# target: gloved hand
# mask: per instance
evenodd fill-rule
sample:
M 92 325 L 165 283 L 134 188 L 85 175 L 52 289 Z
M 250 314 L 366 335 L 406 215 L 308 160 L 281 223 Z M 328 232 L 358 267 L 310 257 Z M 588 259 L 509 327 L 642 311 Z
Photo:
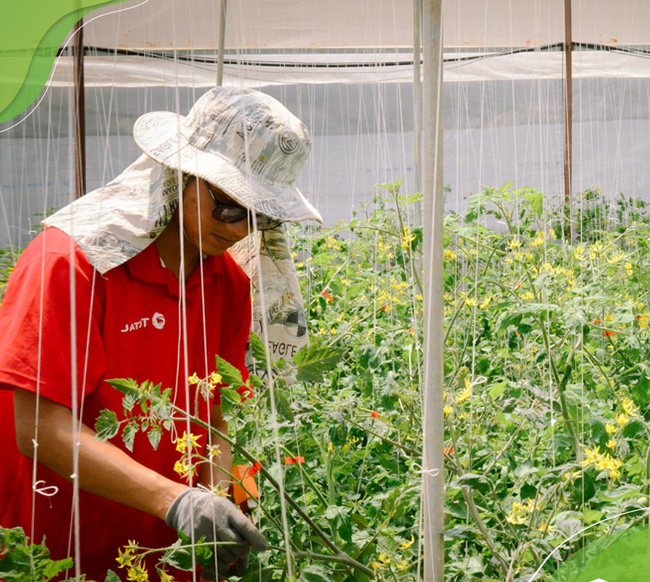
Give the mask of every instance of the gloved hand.
M 248 545 L 236 546 L 216 546 L 219 578 L 225 578 L 230 575 L 243 575 L 247 567 L 250 548 L 260 551 L 266 549 L 266 540 L 246 516 L 229 500 L 203 489 L 191 488 L 177 496 L 168 509 L 165 520 L 170 527 L 181 531 L 195 541 L 203 537 L 208 541 L 237 542 Z M 214 573 L 204 568 L 204 577 L 210 579 Z

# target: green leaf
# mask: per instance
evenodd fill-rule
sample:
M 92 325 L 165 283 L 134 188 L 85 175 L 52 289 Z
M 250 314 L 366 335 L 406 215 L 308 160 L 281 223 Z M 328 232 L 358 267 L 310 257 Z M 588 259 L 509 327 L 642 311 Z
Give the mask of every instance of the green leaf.
M 331 582 L 332 578 L 331 574 L 322 566 L 313 564 L 309 564 L 302 569 L 300 577 L 300 580 L 304 582 Z
M 117 435 L 119 431 L 119 422 L 116 413 L 107 409 L 101 410 L 101 412 L 95 423 L 96 436 L 95 438 L 101 441 L 105 441 L 110 439 Z
M 514 474 L 518 479 L 530 474 L 536 473 L 539 469 L 531 464 L 530 460 L 515 468 Z
M 506 382 L 500 382 L 492 385 L 488 392 L 489 396 L 495 399 L 503 394 L 507 386 Z
M 245 383 L 244 382 L 240 371 L 231 364 L 216 354 L 215 358 L 216 362 L 216 370 L 219 375 L 221 375 L 223 384 L 237 388 Z
M 485 476 L 473 473 L 466 473 L 455 480 L 449 485 L 452 487 L 459 487 L 463 485 L 467 485 L 480 491 L 485 491 L 489 489 L 489 485 L 487 480 Z
M 617 501 L 637 495 L 641 490 L 641 486 L 626 485 L 622 485 L 616 489 L 609 491 L 598 491 L 598 497 L 605 501 L 612 502 Z
M 158 426 L 154 426 L 148 431 L 147 435 L 150 443 L 154 450 L 157 450 L 161 440 L 162 434 L 162 429 Z
M 326 371 L 331 371 L 341 359 L 343 352 L 339 349 L 316 343 L 313 343 L 300 349 L 295 355 L 293 359 L 295 365 L 297 369 L 297 380 L 301 382 L 310 382 L 319 383 L 323 381 L 323 376 Z
M 70 557 L 66 559 L 53 561 L 48 561 L 43 570 L 42 579 L 44 580 L 48 580 L 56 576 L 65 570 L 73 567 L 73 561 Z
M 266 369 L 267 366 L 266 349 L 265 345 L 262 339 L 255 333 L 251 332 L 250 337 L 250 348 L 253 356 L 260 368 Z
M 126 395 L 136 395 L 136 396 L 140 394 L 139 385 L 135 380 L 131 379 L 126 379 L 116 379 L 106 380 L 106 382 L 114 388 Z
M 540 192 L 534 192 L 525 195 L 525 197 L 528 201 L 534 213 L 537 217 L 541 216 L 543 209 L 543 194 Z
M 138 431 L 138 425 L 136 422 L 132 421 L 125 426 L 122 434 L 122 438 L 124 443 L 126 447 L 129 451 L 133 452 L 134 439 Z
M 287 420 L 294 421 L 294 415 L 292 411 L 288 400 L 284 392 L 280 390 L 275 390 L 274 395 L 277 412 L 283 417 Z
M 583 511 L 583 522 L 587 525 L 594 523 L 600 520 L 604 515 L 602 511 L 586 508 Z
M 109 569 L 105 578 L 104 582 L 120 582 L 120 579 L 118 575 L 113 571 Z
M 161 562 L 183 571 L 191 571 L 193 568 L 193 561 L 192 554 L 189 548 L 184 548 L 180 546 L 186 546 L 191 544 L 190 539 L 181 532 L 178 532 L 179 538 L 165 553 L 161 558 Z
M 241 582 L 270 582 L 272 581 L 275 570 L 274 568 L 262 568 L 260 569 L 251 567 L 247 570 L 242 579 Z

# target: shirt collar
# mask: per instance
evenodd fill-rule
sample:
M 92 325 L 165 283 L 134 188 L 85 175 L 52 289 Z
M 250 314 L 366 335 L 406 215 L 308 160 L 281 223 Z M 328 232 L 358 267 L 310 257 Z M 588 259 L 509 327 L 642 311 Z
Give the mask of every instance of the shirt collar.
M 170 293 L 179 297 L 179 281 L 171 270 L 164 266 L 155 243 L 150 245 L 125 263 L 127 269 L 131 277 L 154 284 L 166 285 Z M 186 283 L 186 288 L 198 286 L 201 280 L 201 275 L 205 278 L 222 274 L 224 260 L 222 256 L 202 258 L 197 264 Z

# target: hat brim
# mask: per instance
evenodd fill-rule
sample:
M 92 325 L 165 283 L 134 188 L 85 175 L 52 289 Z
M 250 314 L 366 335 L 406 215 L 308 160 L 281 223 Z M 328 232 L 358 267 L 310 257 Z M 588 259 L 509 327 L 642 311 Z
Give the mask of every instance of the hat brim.
M 208 152 L 195 147 L 181 134 L 181 128 L 185 117 L 171 112 L 151 112 L 140 117 L 134 124 L 133 135 L 137 144 L 146 155 L 163 165 L 201 178 L 216 186 L 241 205 L 277 220 L 289 222 L 297 222 L 307 220 L 323 221 L 320 214 L 293 184 L 271 184 L 263 182 L 252 175 L 248 176 L 232 164 L 229 160 L 215 152 Z

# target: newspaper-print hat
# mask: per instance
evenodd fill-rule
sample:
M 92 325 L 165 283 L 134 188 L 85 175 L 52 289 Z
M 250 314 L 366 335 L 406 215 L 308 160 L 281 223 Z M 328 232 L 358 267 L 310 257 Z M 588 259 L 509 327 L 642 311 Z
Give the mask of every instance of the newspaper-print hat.
M 295 186 L 295 182 L 311 150 L 311 141 L 305 125 L 274 98 L 254 90 L 218 87 L 207 92 L 197 101 L 186 117 L 170 112 L 154 112 L 143 115 L 135 123 L 133 133 L 135 141 L 146 155 L 165 166 L 199 177 L 218 187 L 242 206 L 277 220 L 294 222 L 311 219 L 322 222 L 321 215 Z

